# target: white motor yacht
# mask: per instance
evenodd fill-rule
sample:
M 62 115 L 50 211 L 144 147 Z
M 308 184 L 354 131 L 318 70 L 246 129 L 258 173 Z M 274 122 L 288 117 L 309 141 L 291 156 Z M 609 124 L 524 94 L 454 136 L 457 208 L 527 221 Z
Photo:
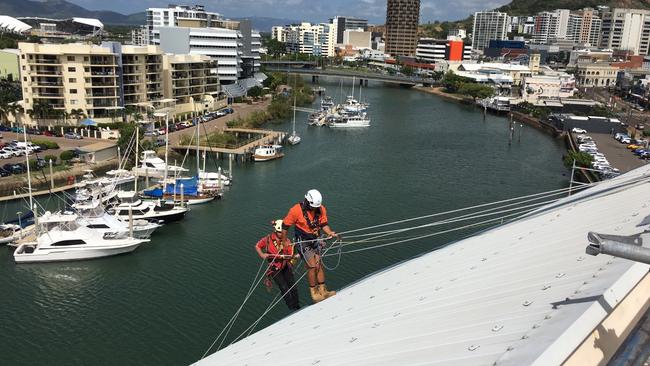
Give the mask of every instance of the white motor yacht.
M 129 222 L 128 218 L 123 221 L 107 213 L 97 200 L 92 200 L 86 202 L 76 203 L 72 205 L 73 209 L 78 213 L 78 224 L 94 230 L 98 230 L 104 233 L 131 233 L 134 238 L 144 239 L 148 239 L 154 231 L 163 225 L 143 220 L 132 219 L 132 226 Z
M 111 170 L 106 172 L 107 177 L 101 178 L 101 183 L 104 185 L 119 185 L 133 182 L 135 179 L 135 175 L 131 172 L 127 170 L 123 169 L 117 169 Z
M 366 113 L 344 116 L 339 119 L 334 119 L 327 125 L 332 128 L 351 128 L 370 127 L 370 120 Z
M 16 263 L 69 261 L 99 258 L 132 252 L 141 244 L 149 240 L 132 238 L 127 235 L 114 235 L 85 227 L 78 224 L 76 215 L 63 214 L 54 214 L 46 212 L 44 216 L 38 219 L 38 229 L 36 241 L 21 243 L 14 252 L 14 259 Z
M 224 186 L 229 186 L 231 183 L 230 178 L 224 174 L 220 172 L 207 172 L 202 170 L 199 174 L 199 183 L 205 188 L 209 189 L 213 189 L 220 188 L 219 185 L 220 184 Z
M 157 156 L 155 152 L 150 150 L 146 150 L 141 153 L 139 166 L 133 168 L 132 171 L 141 177 L 146 176 L 157 178 L 163 178 L 166 170 L 168 175 L 175 176 L 179 176 L 188 171 L 189 170 L 179 166 L 167 165 L 166 167 L 165 161 Z
M 361 113 L 366 111 L 368 106 L 364 103 L 361 103 L 358 101 L 352 96 L 348 96 L 344 104 L 343 103 L 343 108 L 346 112 L 351 113 Z
M 256 148 L 254 152 L 254 156 L 253 157 L 254 161 L 259 162 L 267 161 L 277 159 L 282 157 L 285 155 L 281 151 L 282 146 L 278 145 L 263 145 Z
M 139 199 L 136 192 L 132 191 L 118 192 L 118 197 L 120 204 L 108 210 L 108 212 L 123 220 L 128 220 L 130 214 L 133 219 L 140 219 L 150 221 L 166 223 L 181 220 L 189 210 L 189 208 L 159 201 L 145 201 Z

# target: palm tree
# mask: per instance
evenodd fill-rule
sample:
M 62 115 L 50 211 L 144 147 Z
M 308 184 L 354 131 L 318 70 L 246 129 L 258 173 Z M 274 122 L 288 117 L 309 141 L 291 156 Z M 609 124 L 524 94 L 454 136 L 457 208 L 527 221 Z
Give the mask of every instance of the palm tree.
M 79 124 L 80 120 L 81 119 L 86 117 L 85 113 L 84 113 L 83 109 L 72 109 L 70 113 L 70 116 L 76 119 L 76 124 Z

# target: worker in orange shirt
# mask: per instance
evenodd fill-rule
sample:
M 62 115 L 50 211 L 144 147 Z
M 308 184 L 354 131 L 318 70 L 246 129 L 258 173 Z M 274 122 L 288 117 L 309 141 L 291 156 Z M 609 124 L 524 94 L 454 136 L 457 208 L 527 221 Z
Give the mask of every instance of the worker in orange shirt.
M 294 227 L 295 241 L 295 245 L 299 253 L 305 261 L 307 269 L 307 276 L 310 288 L 310 292 L 313 302 L 316 303 L 336 294 L 336 291 L 329 291 L 325 284 L 325 276 L 324 269 L 321 262 L 321 249 L 324 244 L 322 237 L 323 233 L 329 237 L 339 238 L 338 234 L 331 229 L 328 223 L 327 212 L 326 208 L 322 204 L 322 194 L 317 190 L 313 189 L 308 191 L 303 201 L 294 205 L 289 211 L 283 221 L 283 228 L 281 236 L 282 241 L 286 240 L 289 227 Z
M 259 256 L 269 262 L 269 266 L 266 273 L 267 277 L 273 280 L 277 284 L 285 302 L 290 310 L 296 310 L 300 309 L 299 302 L 298 291 L 296 286 L 291 263 L 294 253 L 294 246 L 287 240 L 281 240 L 281 235 L 283 228 L 283 220 L 276 220 L 272 222 L 273 232 L 257 242 L 255 248 Z

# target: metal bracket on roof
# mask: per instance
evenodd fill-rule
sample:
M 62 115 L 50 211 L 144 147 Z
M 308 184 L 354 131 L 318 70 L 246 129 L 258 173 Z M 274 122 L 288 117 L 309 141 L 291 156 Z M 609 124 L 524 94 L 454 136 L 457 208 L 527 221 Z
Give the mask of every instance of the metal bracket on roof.
M 643 246 L 644 240 L 644 236 L 650 236 L 650 233 L 640 233 L 628 236 L 601 234 L 589 232 L 588 236 L 589 244 L 586 248 L 586 253 L 595 256 L 599 254 L 605 254 L 643 263 L 650 264 L 650 248 Z
M 480 348 L 480 345 L 470 345 L 468 348 L 469 351 L 474 351 Z

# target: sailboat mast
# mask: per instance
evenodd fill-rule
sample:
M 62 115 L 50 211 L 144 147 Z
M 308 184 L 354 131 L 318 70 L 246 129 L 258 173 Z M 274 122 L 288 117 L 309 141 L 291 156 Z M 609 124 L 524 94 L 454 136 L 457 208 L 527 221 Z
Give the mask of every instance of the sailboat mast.
M 297 134 L 296 133 L 296 128 L 295 130 L 296 122 L 296 95 L 294 92 L 293 114 L 293 135 Z
M 168 173 L 168 157 L 169 137 L 169 133 L 166 133 L 165 144 L 165 165 L 163 181 L 163 189 L 164 189 Z M 165 118 L 165 125 L 166 131 L 169 131 L 168 127 L 169 123 L 168 119 L 169 115 L 169 112 L 167 112 Z
M 194 101 L 192 99 L 193 107 L 197 129 L 197 135 L 196 133 L 197 139 L 196 160 L 197 174 L 197 178 L 200 174 L 200 151 L 199 147 L 200 129 L 200 121 L 196 112 L 196 109 Z
M 139 126 L 136 122 L 136 137 L 135 158 L 135 173 L 134 190 L 137 194 L 138 188 L 138 178 L 139 178 L 138 174 L 138 170 L 139 146 Z
M 28 182 L 29 204 L 30 209 L 33 209 L 34 206 L 33 203 L 32 189 L 31 178 L 29 162 L 29 151 L 27 147 L 27 140 L 26 127 L 24 123 L 23 126 L 23 130 L 25 146 L 25 151 L 26 165 Z
M 352 95 L 351 93 L 352 98 L 354 98 L 355 82 L 356 81 L 355 76 L 353 76 L 352 85 Z

